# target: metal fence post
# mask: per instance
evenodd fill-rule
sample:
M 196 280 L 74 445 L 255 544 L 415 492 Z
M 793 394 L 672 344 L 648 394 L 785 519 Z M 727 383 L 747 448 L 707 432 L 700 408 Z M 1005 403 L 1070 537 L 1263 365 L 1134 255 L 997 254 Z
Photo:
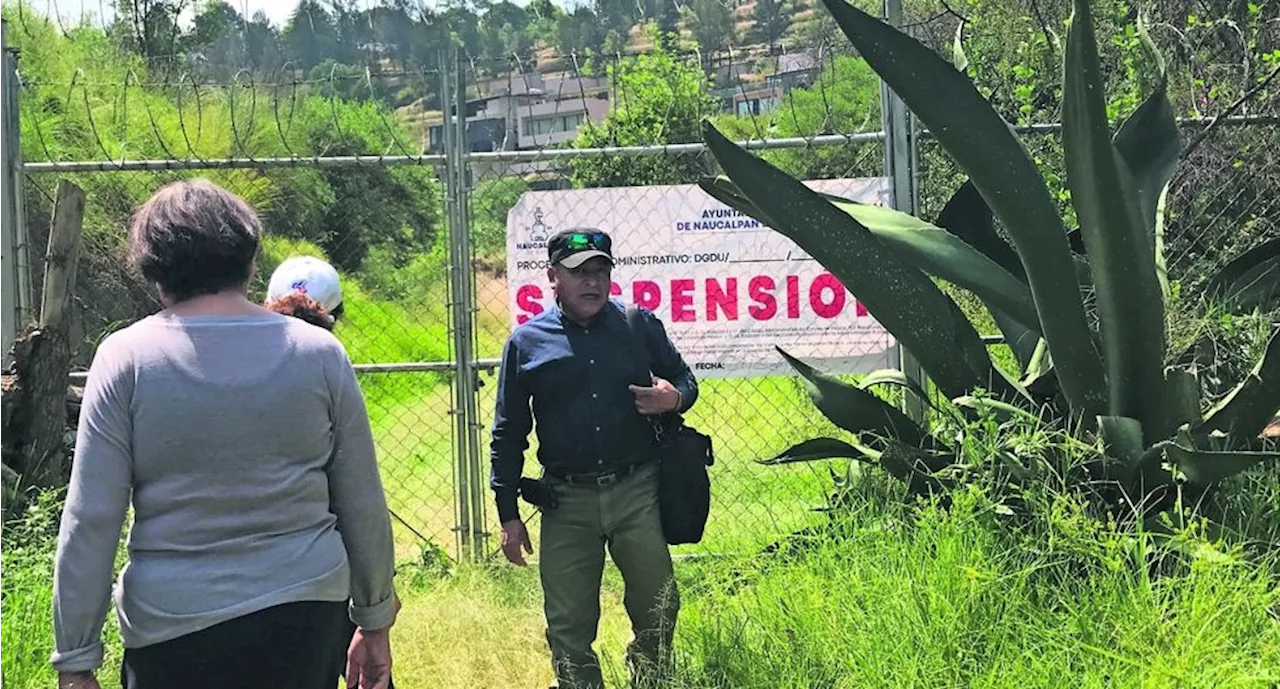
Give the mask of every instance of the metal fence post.
M 918 146 L 914 116 L 910 113 L 901 99 L 882 80 L 881 87 L 883 129 L 885 133 L 885 175 L 890 178 L 893 190 L 894 209 L 915 215 L 917 211 L 918 189 L 915 171 L 918 164 Z M 899 367 L 908 378 L 923 386 L 926 382 L 925 374 L 918 361 L 899 343 L 897 347 L 899 358 Z M 926 401 L 908 391 L 905 395 L 906 412 L 914 419 L 922 423 L 926 420 Z M 885 18 L 890 25 L 897 27 L 904 26 L 902 0 L 884 0 Z
M 466 411 L 471 403 L 470 378 L 470 358 L 469 305 L 464 298 L 467 266 L 459 246 L 459 237 L 466 233 L 462 223 L 458 193 L 459 183 L 465 163 L 459 156 L 461 149 L 455 119 L 463 120 L 465 128 L 465 108 L 452 103 L 455 80 L 461 77 L 455 73 L 457 64 L 454 50 L 446 49 L 440 52 L 442 123 L 442 139 L 445 157 L 445 199 L 447 224 L 449 275 L 449 308 L 453 355 L 453 414 L 455 501 L 455 528 L 458 558 L 470 559 L 472 531 L 471 519 L 470 460 L 468 417 Z
M 456 129 L 454 138 L 458 164 L 455 188 L 457 214 L 456 249 L 460 291 L 459 309 L 455 311 L 456 329 L 467 347 L 459 349 L 460 370 L 464 376 L 465 403 L 462 409 L 466 424 L 463 439 L 466 450 L 466 465 L 468 476 L 472 554 L 473 560 L 478 562 L 486 558 L 487 534 L 485 508 L 487 489 L 479 440 L 480 416 L 478 409 L 479 369 L 477 363 L 478 343 L 474 321 L 478 308 L 476 296 L 474 258 L 471 244 L 470 189 L 470 141 L 467 125 L 467 63 L 460 53 L 455 53 L 456 81 L 455 85 Z
M 455 49 L 442 52 L 442 110 L 445 115 L 443 130 L 446 158 L 446 200 L 448 216 L 451 310 L 454 356 L 455 429 L 457 521 L 459 556 L 475 561 L 484 557 L 486 534 L 484 518 L 484 482 L 482 476 L 478 437 L 479 421 L 477 402 L 478 380 L 474 318 L 476 309 L 469 226 L 468 161 L 469 144 L 466 119 L 466 85 L 465 66 Z
M 0 81 L 3 91 L 0 95 L 0 120 L 2 124 L 3 163 L 0 167 L 0 190 L 3 194 L 0 255 L 1 270 L 0 289 L 4 304 L 0 307 L 2 343 L 0 355 L 6 356 L 19 331 L 30 320 L 32 295 L 31 280 L 31 267 L 23 206 L 23 181 L 25 177 L 20 141 L 19 83 L 16 52 L 9 48 L 7 42 L 7 21 L 0 28 L 0 59 L 2 63 Z

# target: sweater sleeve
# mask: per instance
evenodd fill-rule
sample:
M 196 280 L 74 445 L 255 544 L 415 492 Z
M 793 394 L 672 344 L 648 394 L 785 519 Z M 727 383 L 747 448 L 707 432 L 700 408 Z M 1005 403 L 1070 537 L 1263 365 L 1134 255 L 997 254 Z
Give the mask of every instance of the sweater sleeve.
M 60 527 L 54 565 L 53 592 L 54 651 L 51 660 L 55 669 L 61 672 L 87 671 L 97 669 L 103 661 L 102 629 L 110 603 L 114 560 L 131 496 L 132 478 L 132 437 L 131 402 L 134 383 L 133 367 L 128 351 L 118 347 L 108 338 L 97 351 L 89 372 L 79 419 L 71 475 Z
M 347 553 L 351 572 L 350 617 L 355 624 L 365 629 L 382 629 L 393 623 L 395 617 L 394 564 L 394 548 L 388 509 L 380 477 L 366 406 L 353 369 L 343 349 L 335 343 L 335 354 L 328 369 L 328 379 L 333 402 L 334 453 L 327 470 L 332 504 Z

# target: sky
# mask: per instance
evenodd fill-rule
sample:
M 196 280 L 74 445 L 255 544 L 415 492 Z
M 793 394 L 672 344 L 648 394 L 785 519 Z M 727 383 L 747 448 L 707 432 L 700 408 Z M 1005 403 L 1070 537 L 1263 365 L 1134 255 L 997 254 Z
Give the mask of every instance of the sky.
M 49 16 L 56 14 L 62 17 L 64 22 L 71 23 L 87 15 L 93 17 L 93 23 L 100 24 L 104 15 L 109 18 L 113 16 L 112 0 L 30 0 L 29 6 Z M 273 24 L 282 27 L 297 4 L 297 0 L 228 0 L 229 4 L 237 8 L 243 15 L 251 17 L 258 11 L 264 11 Z
M 94 23 L 100 24 L 104 14 L 108 17 L 113 16 L 113 0 L 29 0 L 29 6 L 49 16 L 57 14 L 67 23 L 73 23 L 87 15 L 94 17 Z M 297 4 L 297 0 L 226 0 L 246 17 L 251 17 L 258 11 L 264 11 L 272 23 L 282 28 Z M 445 0 L 422 0 L 427 7 L 434 7 L 445 4 Z M 375 0 L 359 0 L 360 5 L 376 5 Z M 529 0 L 512 0 L 517 4 L 523 6 Z M 557 4 L 570 5 L 576 4 L 571 1 Z

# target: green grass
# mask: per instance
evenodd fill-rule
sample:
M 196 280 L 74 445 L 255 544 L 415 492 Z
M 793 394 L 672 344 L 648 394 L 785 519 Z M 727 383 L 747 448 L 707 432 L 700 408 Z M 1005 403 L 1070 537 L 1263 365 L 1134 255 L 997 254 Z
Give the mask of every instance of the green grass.
M 1247 563 L 1214 549 L 1155 580 L 1133 563 L 1168 555 L 1125 534 L 1104 528 L 1083 536 L 1051 525 L 1037 542 L 1045 546 L 1053 537 L 1070 539 L 1097 557 L 1071 557 L 1062 552 L 1037 554 L 989 524 L 988 504 L 960 500 L 950 513 L 930 508 L 916 514 L 867 502 L 849 521 L 841 538 L 820 540 L 796 559 L 746 565 L 743 576 L 712 579 L 682 620 L 680 645 L 685 665 L 678 686 L 701 687 L 1273 687 L 1280 679 L 1280 594 L 1267 563 Z
M 1280 563 L 1274 548 L 1246 558 L 1244 549 L 1205 540 L 1196 527 L 1182 530 L 1189 555 L 1176 555 L 1142 536 L 1090 518 L 1069 495 L 1032 495 L 1034 520 L 1007 524 L 977 490 L 959 494 L 951 508 L 901 505 L 893 486 L 872 474 L 860 482 L 847 511 L 829 532 L 780 553 L 677 561 L 683 608 L 676 638 L 677 670 L 668 687 L 1115 687 L 1274 687 L 1280 680 Z M 438 568 L 403 564 L 398 580 L 405 603 L 394 633 L 397 676 L 403 686 L 462 687 L 545 687 L 551 680 L 542 633 L 541 600 L 536 569 L 478 565 Z M 51 685 L 49 587 L 56 500 L 45 499 L 27 519 L 6 528 L 3 555 L 3 669 L 5 686 L 21 689 Z M 598 648 L 613 686 L 623 686 L 622 655 L 629 636 L 617 571 L 606 569 Z M 1273 504 L 1280 493 L 1280 471 L 1256 472 L 1232 486 L 1238 507 Z M 104 687 L 114 687 L 120 644 L 110 621 Z
M 677 568 L 684 604 L 677 635 L 677 672 L 665 686 L 680 687 L 1099 687 L 1273 687 L 1280 679 L 1280 595 L 1275 580 L 1276 552 L 1257 560 L 1242 559 L 1238 550 L 1189 536 L 1199 555 L 1183 559 L 1133 534 L 1092 520 L 1067 496 L 1043 495 L 1039 521 L 1019 530 L 995 522 L 991 504 L 976 492 L 962 495 L 951 509 L 902 507 L 890 485 L 868 480 L 834 534 L 813 539 L 792 554 L 679 562 Z M 542 687 L 550 680 L 541 632 L 540 597 L 534 571 L 472 568 L 413 591 L 402 615 L 397 659 L 399 675 L 435 687 Z M 603 592 L 604 614 L 597 646 L 613 686 L 624 686 L 622 655 L 628 638 L 617 573 L 609 567 Z M 1273 500 L 1277 492 L 1274 472 L 1251 489 Z M 1140 563 L 1158 563 L 1163 575 L 1154 578 Z

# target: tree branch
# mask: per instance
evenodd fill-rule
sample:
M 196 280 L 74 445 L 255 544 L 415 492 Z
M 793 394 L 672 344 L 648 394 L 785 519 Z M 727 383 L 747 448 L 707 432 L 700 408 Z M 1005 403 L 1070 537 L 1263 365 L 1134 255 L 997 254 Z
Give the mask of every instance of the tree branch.
M 1056 65 L 1058 62 L 1054 40 L 1040 8 L 1038 0 L 1030 0 L 1032 12 L 1036 19 L 1046 40 L 1050 53 L 1051 64 Z

